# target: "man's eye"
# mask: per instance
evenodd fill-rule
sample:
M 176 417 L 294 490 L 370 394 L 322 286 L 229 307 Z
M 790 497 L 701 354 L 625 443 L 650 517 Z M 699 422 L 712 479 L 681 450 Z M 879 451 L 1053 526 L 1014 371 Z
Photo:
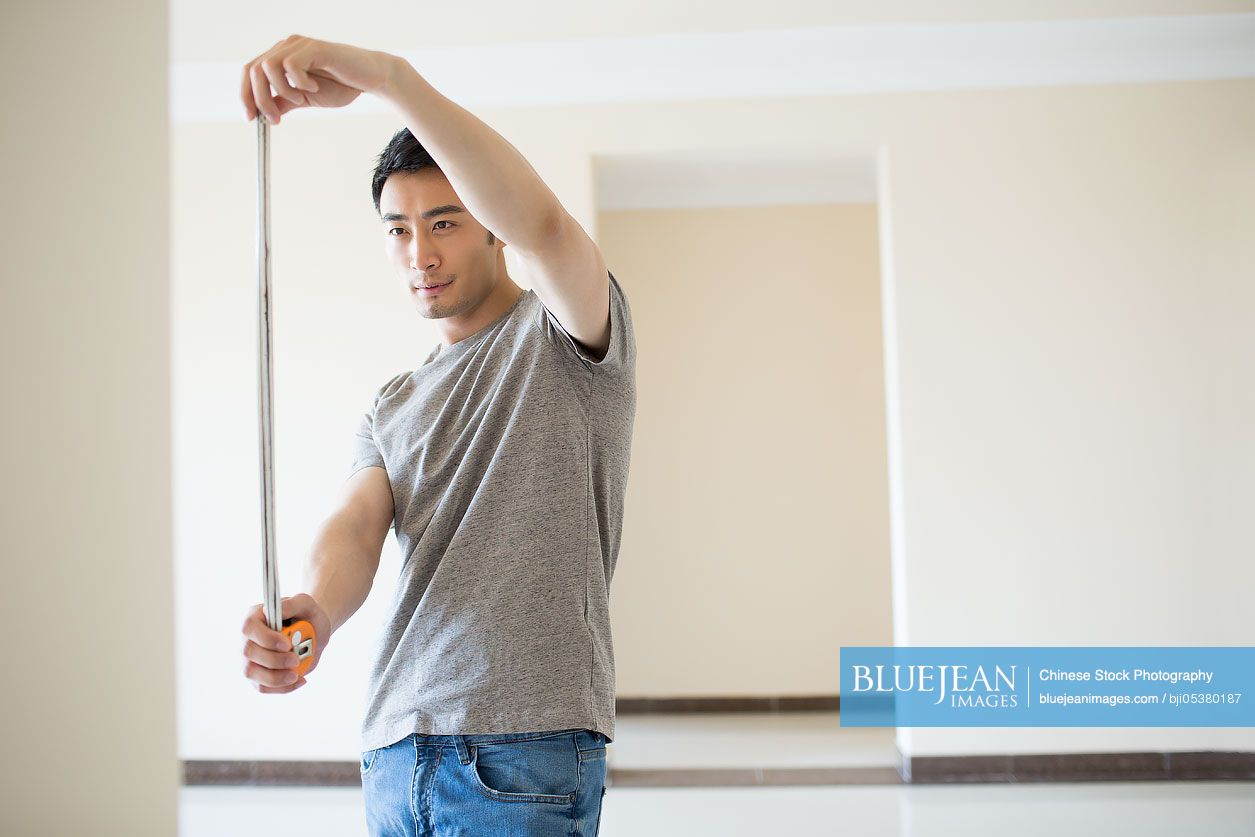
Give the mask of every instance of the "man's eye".
M 398 231 L 405 232 L 405 228 L 396 227 L 389 230 L 390 235 Z M 449 224 L 452 226 L 451 222 L 445 220 L 441 220 L 436 222 L 436 226 L 433 227 L 433 229 L 437 229 L 439 224 Z

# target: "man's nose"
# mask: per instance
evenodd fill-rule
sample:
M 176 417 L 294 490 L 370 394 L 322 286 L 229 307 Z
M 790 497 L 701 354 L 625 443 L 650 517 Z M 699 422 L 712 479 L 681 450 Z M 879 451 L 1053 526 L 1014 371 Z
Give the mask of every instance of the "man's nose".
M 433 248 L 421 246 L 416 236 L 409 250 L 410 265 L 411 269 L 425 271 L 431 269 L 434 265 L 438 263 L 438 258 Z

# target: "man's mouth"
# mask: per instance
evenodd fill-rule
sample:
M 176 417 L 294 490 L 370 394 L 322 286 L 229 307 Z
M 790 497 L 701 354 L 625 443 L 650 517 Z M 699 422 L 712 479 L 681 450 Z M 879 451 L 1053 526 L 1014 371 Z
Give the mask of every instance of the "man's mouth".
M 453 280 L 449 280 L 448 282 L 432 285 L 423 285 L 417 286 L 416 290 L 426 293 L 432 293 L 451 284 Z

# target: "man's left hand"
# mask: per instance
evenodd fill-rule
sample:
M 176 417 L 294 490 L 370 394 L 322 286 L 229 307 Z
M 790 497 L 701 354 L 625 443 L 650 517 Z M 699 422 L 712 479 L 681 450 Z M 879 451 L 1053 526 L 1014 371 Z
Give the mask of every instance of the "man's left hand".
M 318 107 L 333 108 L 347 106 L 363 92 L 379 94 L 389 86 L 398 58 L 387 53 L 292 35 L 245 65 L 241 82 L 241 96 L 248 121 L 256 118 L 259 111 L 277 125 L 282 114 L 301 107 Z M 270 93 L 273 86 L 277 99 Z

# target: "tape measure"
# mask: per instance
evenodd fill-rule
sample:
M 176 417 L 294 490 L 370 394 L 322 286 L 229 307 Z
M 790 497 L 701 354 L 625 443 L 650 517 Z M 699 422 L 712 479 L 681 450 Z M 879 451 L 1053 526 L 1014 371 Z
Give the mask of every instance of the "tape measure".
M 282 619 L 274 525 L 274 473 L 272 404 L 271 301 L 271 259 L 269 182 L 270 174 L 269 123 L 259 112 L 257 117 L 258 229 L 257 241 L 259 300 L 259 397 L 262 509 L 264 609 L 269 627 L 287 637 L 299 660 L 295 673 L 303 677 L 313 662 L 316 645 L 315 630 L 309 621 L 295 618 Z

